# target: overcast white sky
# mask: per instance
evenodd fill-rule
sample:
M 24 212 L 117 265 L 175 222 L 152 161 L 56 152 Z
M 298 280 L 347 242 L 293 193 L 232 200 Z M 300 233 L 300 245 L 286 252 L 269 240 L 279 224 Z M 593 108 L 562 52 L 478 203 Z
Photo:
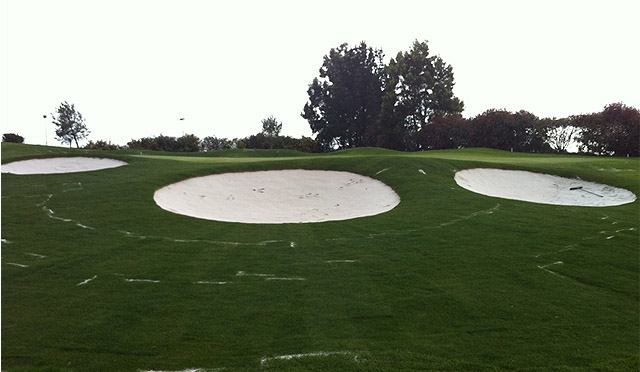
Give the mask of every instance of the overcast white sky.
M 83 115 L 94 141 L 101 139 L 124 145 L 133 138 L 163 134 L 177 137 L 187 132 L 199 136 L 242 137 L 260 132 L 262 119 L 272 115 L 283 122 L 283 134 L 297 137 L 312 135 L 307 122 L 299 116 L 307 99 L 307 86 L 318 73 L 324 55 L 344 41 L 353 46 L 361 41 L 384 51 L 387 59 L 410 49 L 414 40 L 428 40 L 431 51 L 453 66 L 456 84 L 454 92 L 465 104 L 464 117 L 472 117 L 490 108 L 525 109 L 541 117 L 558 117 L 600 111 L 607 104 L 620 101 L 640 109 L 640 29 L 637 21 L 640 8 L 639 0 L 574 1 L 556 0 L 517 1 L 343 0 L 305 1 L 111 0 L 1 0 L 1 133 L 18 133 L 26 138 L 26 143 L 60 145 L 54 138 L 54 125 L 41 115 L 53 113 L 63 100 L 74 104 Z

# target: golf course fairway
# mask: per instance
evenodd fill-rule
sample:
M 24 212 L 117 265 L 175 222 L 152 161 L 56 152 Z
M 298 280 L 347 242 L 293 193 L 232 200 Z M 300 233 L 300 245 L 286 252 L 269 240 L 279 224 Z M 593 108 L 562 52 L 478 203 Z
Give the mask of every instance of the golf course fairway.
M 637 371 L 639 367 L 640 296 L 639 281 L 640 201 L 615 206 L 593 207 L 543 204 L 479 194 L 456 184 L 455 173 L 469 169 L 498 169 L 524 171 L 587 181 L 640 193 L 640 161 L 636 158 L 527 154 L 478 149 L 406 153 L 370 148 L 353 149 L 327 154 L 310 154 L 279 150 L 233 150 L 191 154 L 125 150 L 99 151 L 2 143 L 2 164 L 37 158 L 73 157 L 115 159 L 128 165 L 114 168 L 67 173 L 25 175 L 2 173 L 1 265 L 2 281 L 2 371 L 455 371 Z M 325 222 L 257 223 L 224 222 L 165 211 L 154 200 L 154 193 L 168 185 L 206 176 L 279 170 L 347 172 L 381 182 L 396 193 L 400 203 L 375 214 Z

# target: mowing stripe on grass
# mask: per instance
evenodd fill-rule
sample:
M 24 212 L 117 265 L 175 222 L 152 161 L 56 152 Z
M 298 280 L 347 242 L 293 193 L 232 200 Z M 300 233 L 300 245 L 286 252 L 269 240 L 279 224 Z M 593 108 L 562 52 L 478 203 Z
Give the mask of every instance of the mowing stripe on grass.
M 36 204 L 37 207 L 41 207 L 46 205 L 46 203 L 50 201 L 50 200 L 53 196 L 53 194 L 48 194 L 43 202 Z M 35 196 L 34 196 L 32 197 L 37 197 Z
M 68 219 L 55 216 L 54 215 L 54 211 L 50 209 L 45 206 L 43 206 L 42 209 L 47 213 L 48 217 L 54 219 L 59 220 L 65 222 L 70 222 L 74 221 L 72 219 Z
M 39 254 L 26 252 L 25 254 L 31 256 L 36 257 L 42 259 L 47 257 L 47 256 Z
M 439 227 L 443 227 L 447 226 L 463 221 L 470 219 L 483 214 L 488 215 L 492 214 L 500 208 L 500 204 L 497 204 L 497 205 L 491 208 L 486 210 L 482 210 L 465 216 L 446 222 L 440 224 Z
M 247 276 L 266 277 L 273 277 L 276 275 L 272 274 L 268 274 L 252 273 L 247 273 L 244 271 L 238 271 L 236 274 L 236 276 Z
M 352 352 L 348 351 L 344 351 L 328 352 L 321 351 L 319 352 L 315 352 L 295 354 L 280 355 L 272 357 L 265 357 L 261 358 L 261 365 L 264 365 L 269 362 L 275 360 L 289 360 L 302 358 L 313 357 L 325 357 L 337 355 L 353 355 L 355 360 L 357 361 L 357 353 Z
M 548 269 L 548 267 L 555 265 L 561 264 L 565 264 L 561 261 L 557 261 L 546 265 L 538 265 L 537 267 L 552 274 L 559 276 L 564 278 L 564 276 L 552 270 Z
M 77 185 L 77 187 L 75 187 L 67 188 L 63 189 L 63 192 L 77 191 L 82 190 L 84 189 L 81 182 L 74 182 L 72 183 L 62 183 L 63 187 L 65 187 L 68 185 Z
M 178 243 L 203 243 L 224 245 L 241 246 L 265 246 L 271 244 L 285 242 L 285 240 L 269 240 L 261 241 L 253 243 L 247 242 L 240 242 L 218 241 L 211 240 L 193 239 L 178 239 L 170 237 L 163 236 L 149 235 L 141 235 L 137 234 L 127 231 L 122 230 L 118 230 L 119 233 L 123 234 L 127 237 L 141 239 L 152 239 L 163 240 Z
M 327 263 L 352 263 L 357 262 L 357 260 L 345 259 L 341 260 L 330 260 L 324 261 Z
M 8 262 L 7 265 L 18 266 L 16 267 L 26 268 L 30 266 L 28 265 L 27 265 L 15 263 Z
M 46 212 L 49 218 L 62 221 L 65 222 L 75 222 L 78 227 L 86 229 L 95 230 L 95 228 L 90 226 L 85 225 L 79 222 L 72 219 L 65 218 L 54 216 L 55 212 L 51 209 L 46 207 L 46 205 L 42 205 L 42 209 Z
M 78 286 L 84 285 L 91 281 L 96 279 L 97 277 L 97 275 L 92 276 L 94 277 L 85 280 L 77 284 L 77 286 Z
M 161 282 L 159 280 L 145 279 L 123 279 L 127 282 L 144 282 L 153 283 L 157 283 Z

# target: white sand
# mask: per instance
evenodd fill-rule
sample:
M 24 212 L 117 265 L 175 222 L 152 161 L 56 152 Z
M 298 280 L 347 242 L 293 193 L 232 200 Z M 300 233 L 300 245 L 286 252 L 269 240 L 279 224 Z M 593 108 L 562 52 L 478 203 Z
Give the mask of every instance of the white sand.
M 204 219 L 231 222 L 276 224 L 281 223 L 304 223 L 343 220 L 374 215 L 389 211 L 399 204 L 400 198 L 390 187 L 379 181 L 368 177 L 348 172 L 309 170 L 296 169 L 219 174 L 189 179 L 158 189 L 154 195 L 154 200 L 163 209 L 180 214 Z
M 597 207 L 614 206 L 634 202 L 637 196 L 628 190 L 607 185 L 575 179 L 525 171 L 493 169 L 485 168 L 476 168 L 460 171 L 455 174 L 455 180 L 458 185 L 473 192 L 494 197 L 546 204 L 574 206 L 592 206 Z
M 8 163 L 1 166 L 1 173 L 10 173 L 19 175 L 42 174 L 49 174 L 68 173 L 90 171 L 119 167 L 128 164 L 120 160 L 101 158 L 77 157 L 63 157 L 60 158 L 33 159 Z

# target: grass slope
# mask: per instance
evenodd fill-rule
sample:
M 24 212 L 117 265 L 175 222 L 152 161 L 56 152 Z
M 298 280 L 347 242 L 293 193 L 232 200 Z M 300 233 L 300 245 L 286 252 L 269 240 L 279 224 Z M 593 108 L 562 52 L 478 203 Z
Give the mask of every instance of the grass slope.
M 454 171 L 477 166 L 532 170 L 604 182 L 640 193 L 639 159 L 517 154 L 479 149 L 408 154 L 374 149 L 353 150 L 327 155 L 220 152 L 203 156 L 132 151 L 99 152 L 2 143 L 2 162 L 41 156 L 107 156 L 129 161 L 129 166 L 94 172 L 56 175 L 2 176 L 2 369 L 8 371 L 118 371 L 202 369 L 236 371 L 637 371 L 639 367 L 639 202 L 617 207 L 597 208 L 553 206 L 491 198 L 459 188 L 453 180 Z M 346 170 L 377 178 L 394 188 L 403 201 L 394 210 L 378 216 L 314 224 L 252 225 L 200 220 L 163 211 L 151 199 L 156 188 L 190 177 L 214 173 L 285 168 Z M 305 278 L 301 280 L 266 280 L 274 277 Z

